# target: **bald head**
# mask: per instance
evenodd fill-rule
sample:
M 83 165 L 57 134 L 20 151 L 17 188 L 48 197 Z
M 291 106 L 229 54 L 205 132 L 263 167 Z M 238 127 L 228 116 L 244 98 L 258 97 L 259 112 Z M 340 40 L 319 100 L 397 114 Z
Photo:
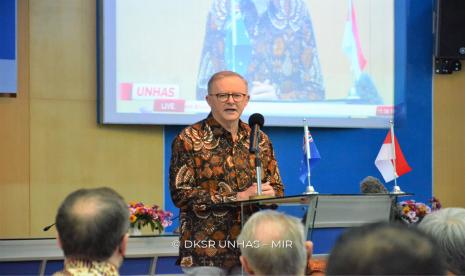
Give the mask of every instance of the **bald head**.
M 113 190 L 109 188 L 98 188 L 96 189 L 81 189 L 72 193 L 64 200 L 59 209 L 56 218 L 56 225 L 65 256 L 75 258 L 81 259 L 103 261 L 109 258 L 118 247 L 129 226 L 129 212 L 127 206 L 122 197 Z
M 71 211 L 74 215 L 83 219 L 87 218 L 91 218 L 98 214 L 102 206 L 103 205 L 99 205 L 99 197 L 96 195 L 94 196 L 90 195 L 92 196 L 82 198 L 78 198 L 72 207 Z
M 274 217 L 269 214 L 264 214 L 263 216 L 258 218 L 257 222 L 254 228 L 253 235 L 255 239 L 260 241 L 264 244 L 271 244 L 272 241 L 276 241 L 281 239 L 285 234 L 286 229 L 284 227 L 289 226 L 289 222 L 287 222 L 281 214 L 277 215 Z

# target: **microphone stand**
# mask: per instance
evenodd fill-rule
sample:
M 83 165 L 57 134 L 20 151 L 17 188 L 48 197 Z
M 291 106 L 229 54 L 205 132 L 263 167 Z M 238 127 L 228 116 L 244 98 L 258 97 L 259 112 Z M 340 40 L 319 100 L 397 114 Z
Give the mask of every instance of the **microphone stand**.
M 271 198 L 274 196 L 267 195 L 263 195 L 262 192 L 262 179 L 261 170 L 262 172 L 261 160 L 259 155 L 260 149 L 259 150 L 260 139 L 260 135 L 258 130 L 257 133 L 254 145 L 251 146 L 255 149 L 254 151 L 255 155 L 256 173 L 257 193 L 257 196 L 251 196 L 250 199 L 258 199 Z
M 256 173 L 257 185 L 257 196 L 260 197 L 262 196 L 262 189 L 261 170 L 261 160 L 259 156 L 259 150 L 257 146 L 257 150 L 255 152 Z M 259 139 L 258 137 L 257 140 Z

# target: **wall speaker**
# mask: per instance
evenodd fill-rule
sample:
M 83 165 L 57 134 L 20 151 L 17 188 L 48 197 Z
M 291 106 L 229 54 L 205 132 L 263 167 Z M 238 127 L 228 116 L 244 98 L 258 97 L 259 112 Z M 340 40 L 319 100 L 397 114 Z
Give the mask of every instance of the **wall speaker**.
M 438 58 L 465 59 L 465 0 L 436 0 L 435 23 L 434 29 L 435 33 L 435 56 Z

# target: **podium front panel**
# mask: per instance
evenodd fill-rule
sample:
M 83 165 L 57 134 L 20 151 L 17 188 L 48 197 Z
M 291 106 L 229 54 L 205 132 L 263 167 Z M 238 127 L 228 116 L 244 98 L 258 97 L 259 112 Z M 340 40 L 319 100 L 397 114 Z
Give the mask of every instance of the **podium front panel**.
M 304 224 L 306 238 L 314 242 L 315 254 L 328 254 L 338 236 L 347 228 L 359 226 L 368 223 L 380 221 L 389 221 L 390 217 L 391 206 L 399 195 L 383 194 L 375 194 L 371 195 L 363 194 L 346 194 L 342 195 L 326 194 L 312 194 L 310 195 L 300 195 L 266 199 L 258 199 L 240 202 L 242 213 L 242 224 L 244 224 L 253 212 L 259 211 L 265 209 L 273 209 L 299 218 Z
M 312 228 L 345 227 L 353 227 L 373 222 L 384 221 L 389 221 L 392 200 L 389 195 L 359 195 L 343 196 L 335 195 L 327 196 L 324 195 L 318 196 L 318 200 L 316 210 L 315 220 Z

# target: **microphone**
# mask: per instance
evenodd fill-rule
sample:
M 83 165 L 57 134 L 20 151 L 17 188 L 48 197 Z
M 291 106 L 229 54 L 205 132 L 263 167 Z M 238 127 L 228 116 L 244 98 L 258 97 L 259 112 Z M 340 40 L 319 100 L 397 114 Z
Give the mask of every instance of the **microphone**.
M 250 145 L 249 150 L 252 154 L 258 151 L 259 141 L 259 132 L 261 127 L 263 127 L 264 123 L 264 118 L 262 114 L 258 113 L 253 113 L 249 118 L 248 123 L 252 129 L 250 139 Z
M 48 231 L 51 227 L 55 226 L 56 223 L 54 223 L 52 224 L 47 226 L 43 228 L 43 231 Z
M 253 113 L 249 118 L 248 122 L 251 128 L 252 128 L 250 137 L 250 141 L 249 152 L 255 154 L 256 175 L 257 187 L 257 197 L 262 196 L 261 177 L 261 161 L 259 157 L 259 153 L 260 127 L 263 127 L 264 123 L 264 116 L 258 113 Z

